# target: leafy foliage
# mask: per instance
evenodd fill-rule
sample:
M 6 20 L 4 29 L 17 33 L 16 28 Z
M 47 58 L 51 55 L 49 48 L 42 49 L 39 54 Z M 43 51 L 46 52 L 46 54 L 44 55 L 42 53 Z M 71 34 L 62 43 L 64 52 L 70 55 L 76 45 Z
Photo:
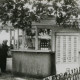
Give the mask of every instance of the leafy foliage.
M 28 8 L 24 8 L 24 2 L 19 2 L 17 3 L 11 0 L 7 0 L 6 2 L 0 5 L 0 18 L 2 22 L 3 20 L 3 24 L 7 24 L 7 22 L 13 23 L 11 24 L 15 27 L 18 27 L 23 29 L 24 27 L 28 27 L 26 28 L 31 27 L 31 16 L 29 15 L 31 15 Z
M 74 25 L 74 23 L 78 24 L 77 23 L 76 21 L 72 23 L 72 21 L 70 20 L 72 16 L 78 17 L 78 8 L 77 4 L 75 0 L 53 0 L 55 1 L 51 0 L 49 0 L 45 3 L 44 4 L 41 0 L 37 1 L 39 2 L 33 1 L 32 5 L 31 3 L 29 1 L 30 6 L 33 5 L 32 6 L 31 10 L 28 6 L 26 8 L 25 5 L 29 3 L 28 2 L 28 0 L 23 0 L 25 1 L 18 0 L 20 1 L 15 2 L 12 0 L 6 0 L 5 2 L 0 4 L 0 20 L 3 21 L 3 24 L 7 24 L 9 22 L 15 27 L 22 28 L 20 29 L 25 29 L 25 27 L 28 32 L 31 27 L 32 21 L 36 21 L 40 22 L 41 19 L 46 19 L 47 17 L 51 17 L 55 15 L 56 15 L 55 18 L 56 16 L 56 21 L 58 25 Z M 52 3 L 54 4 L 49 4 L 50 1 L 52 1 L 54 2 Z
M 74 0 L 56 0 L 53 2 L 53 6 L 55 10 L 56 18 L 57 23 L 60 25 L 62 24 L 70 26 L 68 25 L 72 26 L 70 24 L 72 23 L 73 26 L 74 21 L 73 24 L 71 19 L 73 19 L 71 17 L 75 16 L 77 19 L 78 15 L 78 11 L 79 9 L 76 1 Z M 67 23 L 69 24 L 66 24 Z

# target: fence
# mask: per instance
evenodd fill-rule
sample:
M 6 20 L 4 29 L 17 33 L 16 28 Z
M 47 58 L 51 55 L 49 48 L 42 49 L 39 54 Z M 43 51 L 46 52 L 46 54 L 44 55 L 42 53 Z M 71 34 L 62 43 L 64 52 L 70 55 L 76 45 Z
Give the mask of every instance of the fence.
M 50 76 L 43 79 L 44 80 L 80 80 L 80 66 L 79 69 L 77 68 L 73 70 L 72 70 L 69 72 L 67 72 L 55 75 Z

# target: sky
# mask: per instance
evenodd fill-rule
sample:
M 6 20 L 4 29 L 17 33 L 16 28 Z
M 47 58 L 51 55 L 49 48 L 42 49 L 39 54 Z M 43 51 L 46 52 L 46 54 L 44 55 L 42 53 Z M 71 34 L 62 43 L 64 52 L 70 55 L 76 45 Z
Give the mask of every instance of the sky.
M 4 30 L 2 31 L 0 31 L 0 44 L 2 44 L 3 40 L 8 40 L 8 43 L 7 43 L 9 47 L 10 43 L 10 34 L 8 33 Z

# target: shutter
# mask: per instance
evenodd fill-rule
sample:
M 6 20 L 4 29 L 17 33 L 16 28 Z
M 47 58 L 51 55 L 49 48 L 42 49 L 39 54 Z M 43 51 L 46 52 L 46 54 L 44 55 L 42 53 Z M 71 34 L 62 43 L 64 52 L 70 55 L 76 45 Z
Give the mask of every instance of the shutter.
M 59 35 L 61 34 L 57 35 L 56 36 L 56 62 L 64 62 L 62 63 L 67 62 L 77 62 L 78 57 L 77 59 L 78 55 L 78 35 L 67 35 L 67 32 L 66 35 L 61 35 L 63 34 Z

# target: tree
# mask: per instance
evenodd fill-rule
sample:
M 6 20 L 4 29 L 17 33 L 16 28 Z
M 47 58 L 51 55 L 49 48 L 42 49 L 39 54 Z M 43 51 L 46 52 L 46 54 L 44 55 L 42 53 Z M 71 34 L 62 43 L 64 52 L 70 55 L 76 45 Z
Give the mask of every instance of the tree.
M 78 13 L 79 9 L 78 6 L 77 1 L 73 0 L 56 0 L 53 2 L 53 6 L 55 11 L 56 16 L 56 20 L 59 25 L 62 25 L 60 24 L 67 26 L 65 25 L 71 26 L 72 25 L 73 26 L 76 21 L 74 22 L 70 19 L 74 19 L 70 17 L 76 16 L 74 17 L 77 18 L 78 17 Z M 66 25 L 66 23 L 67 23 L 67 24 Z
M 30 16 L 29 9 L 28 8 L 24 8 L 24 3 L 23 2 L 15 3 L 14 1 L 10 0 L 6 0 L 6 2 L 0 5 L 0 18 L 2 22 L 3 20 L 3 24 L 6 24 L 8 22 L 13 23 L 11 24 L 15 27 L 24 28 L 24 27 L 29 25 L 30 27 L 31 22 L 30 24 L 31 17 Z
M 9 22 L 14 26 L 12 27 L 17 27 L 23 29 L 27 28 L 25 29 L 30 32 L 29 29 L 30 31 L 32 21 L 36 21 L 40 22 L 41 19 L 44 19 L 48 17 L 52 17 L 52 16 L 56 15 L 55 18 L 56 16 L 56 21 L 58 25 L 63 25 L 67 24 L 65 25 L 70 25 L 72 21 L 70 20 L 71 18 L 71 16 L 75 16 L 78 17 L 78 6 L 75 0 L 56 0 L 52 1 L 54 0 L 49 0 L 45 3 L 44 3 L 40 0 L 38 2 L 34 1 L 33 2 L 32 4 L 30 1 L 26 0 L 22 1 L 20 0 L 16 2 L 12 0 L 6 0 L 6 1 L 0 4 L 0 20 L 4 23 L 2 24 L 7 24 Z M 30 9 L 27 5 L 26 7 L 27 4 L 31 6 L 31 7 Z M 51 2 L 54 4 L 49 4 Z M 74 21 L 72 24 L 73 26 Z

